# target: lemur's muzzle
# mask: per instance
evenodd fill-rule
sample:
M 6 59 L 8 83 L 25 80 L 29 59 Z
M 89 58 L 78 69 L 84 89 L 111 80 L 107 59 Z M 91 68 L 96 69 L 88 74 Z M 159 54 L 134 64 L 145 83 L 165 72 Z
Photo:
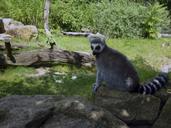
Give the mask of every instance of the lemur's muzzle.
M 94 51 L 91 53 L 94 55 L 98 54 Z
M 100 54 L 98 52 L 94 51 L 92 53 L 94 56 Z
M 100 48 L 101 47 L 97 45 L 95 46 L 91 46 L 93 56 L 94 55 L 95 55 L 99 54 Z

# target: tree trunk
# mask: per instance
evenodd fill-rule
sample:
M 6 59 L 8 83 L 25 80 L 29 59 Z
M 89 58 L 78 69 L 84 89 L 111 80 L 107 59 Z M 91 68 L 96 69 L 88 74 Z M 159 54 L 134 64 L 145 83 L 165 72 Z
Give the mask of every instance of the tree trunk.
M 44 13 L 44 29 L 46 34 L 47 40 L 46 42 L 50 45 L 50 49 L 53 49 L 54 45 L 56 45 L 56 41 L 54 40 L 52 35 L 49 29 L 49 13 L 51 2 L 51 0 L 45 0 Z
M 51 0 L 45 0 L 44 13 L 44 29 L 47 36 L 51 36 L 51 32 L 49 30 L 49 11 L 51 3 Z

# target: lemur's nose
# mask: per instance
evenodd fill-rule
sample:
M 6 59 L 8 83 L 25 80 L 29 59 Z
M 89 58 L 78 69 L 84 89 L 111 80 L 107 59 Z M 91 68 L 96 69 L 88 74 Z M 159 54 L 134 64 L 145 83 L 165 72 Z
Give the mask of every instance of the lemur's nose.
M 100 46 L 96 46 L 95 50 L 100 50 Z

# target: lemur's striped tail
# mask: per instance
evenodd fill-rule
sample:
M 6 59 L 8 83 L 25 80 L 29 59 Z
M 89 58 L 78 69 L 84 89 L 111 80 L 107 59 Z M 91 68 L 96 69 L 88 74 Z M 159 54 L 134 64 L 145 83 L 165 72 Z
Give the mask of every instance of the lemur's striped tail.
M 139 87 L 138 92 L 142 94 L 153 94 L 161 88 L 166 86 L 168 81 L 168 73 L 169 73 L 171 69 L 171 65 L 166 65 L 161 68 L 161 73 L 156 77 L 152 80 L 144 85 Z
M 162 73 L 156 77 L 152 80 L 146 84 L 142 86 L 141 85 L 138 91 L 139 93 L 144 94 L 153 94 L 161 88 L 166 86 L 166 85 L 168 81 L 168 75 L 166 73 Z

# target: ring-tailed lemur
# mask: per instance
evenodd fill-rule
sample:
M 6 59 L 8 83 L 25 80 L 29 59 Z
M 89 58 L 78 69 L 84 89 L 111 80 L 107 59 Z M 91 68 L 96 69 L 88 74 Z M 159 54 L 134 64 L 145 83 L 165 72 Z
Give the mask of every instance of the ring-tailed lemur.
M 107 46 L 105 42 L 105 36 L 102 35 L 98 33 L 96 34 L 91 34 L 88 36 L 89 42 L 90 42 L 93 55 L 95 55 L 96 59 L 96 69 L 97 67 L 96 81 L 93 87 L 94 94 L 103 82 L 111 89 L 115 89 L 123 91 L 136 92 L 138 92 L 144 94 L 152 94 L 154 93 L 162 87 L 165 86 L 168 80 L 168 76 L 169 68 L 171 69 L 170 65 L 164 67 L 159 75 L 152 80 L 146 84 L 142 86 L 139 83 L 139 78 L 137 73 L 135 69 L 129 60 L 121 53 Z

